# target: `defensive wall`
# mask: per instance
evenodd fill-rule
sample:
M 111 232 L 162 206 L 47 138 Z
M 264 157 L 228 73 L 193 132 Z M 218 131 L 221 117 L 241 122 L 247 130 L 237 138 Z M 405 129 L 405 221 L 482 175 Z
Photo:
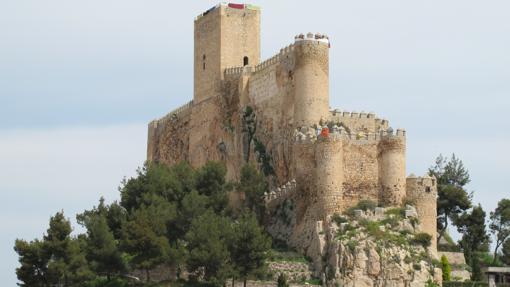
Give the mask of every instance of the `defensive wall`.
M 437 250 L 437 227 L 437 202 L 436 204 L 437 196 L 437 180 L 433 177 L 426 176 L 418 177 L 412 174 L 406 179 L 406 186 L 407 200 L 415 205 L 418 213 L 421 227 L 423 231 L 432 235 L 432 250 Z
M 228 179 L 238 179 L 240 168 L 248 161 L 258 162 L 260 154 L 254 147 L 255 140 L 269 157 L 274 174 L 269 175 L 272 186 L 284 190 L 284 196 L 267 194 L 268 205 L 276 207 L 281 199 L 294 199 L 297 228 L 292 236 L 302 236 L 294 242 L 305 242 L 318 222 L 337 212 L 341 212 L 364 199 L 370 199 L 382 205 L 400 205 L 407 199 L 414 200 L 425 230 L 435 236 L 435 179 L 406 177 L 405 153 L 406 149 L 406 131 L 398 129 L 394 131 L 387 120 L 377 117 L 374 113 L 352 112 L 329 108 L 329 40 L 326 35 L 309 33 L 297 35 L 293 42 L 265 61 L 260 62 L 259 11 L 253 7 L 220 5 L 203 13 L 195 20 L 195 86 L 193 100 L 162 118 L 149 123 L 147 160 L 173 164 L 183 160 L 198 168 L 210 159 L 226 163 Z
M 295 135 L 294 160 L 298 187 L 302 189 L 304 193 L 310 193 L 310 199 L 317 198 L 322 202 L 321 209 L 324 213 L 316 219 L 323 219 L 336 212 L 341 212 L 354 205 L 361 200 L 366 199 L 385 205 L 401 205 L 406 196 L 405 183 L 405 165 L 400 164 L 405 160 L 405 140 L 406 134 L 404 130 L 398 130 L 394 132 L 391 128 L 377 133 L 351 133 L 335 124 L 331 127 L 318 125 L 311 127 L 307 126 L 296 129 Z M 396 167 L 394 165 L 395 161 L 399 163 Z

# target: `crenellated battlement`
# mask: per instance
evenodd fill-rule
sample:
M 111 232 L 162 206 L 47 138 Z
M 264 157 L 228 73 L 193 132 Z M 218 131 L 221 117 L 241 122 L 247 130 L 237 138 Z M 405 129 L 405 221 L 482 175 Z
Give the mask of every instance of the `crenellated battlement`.
M 380 119 L 376 117 L 375 113 L 371 112 L 367 113 L 363 111 L 359 112 L 354 111 L 348 112 L 350 111 L 343 111 L 339 109 L 335 109 L 330 111 L 331 116 L 337 116 L 343 118 L 352 118 L 369 119 L 380 120 Z M 382 121 L 386 121 L 384 118 Z
M 251 10 L 260 11 L 260 7 L 250 4 L 238 4 L 222 2 L 212 7 L 199 15 L 195 17 L 195 21 L 196 21 L 207 15 L 213 11 L 219 8 L 230 9 L 245 10 Z
M 193 100 L 192 100 L 187 103 L 175 109 L 166 115 L 158 119 L 154 120 L 150 123 L 150 125 L 157 126 L 158 122 L 166 121 L 170 120 L 177 119 L 180 117 L 191 113 L 191 109 L 193 105 Z
M 295 143 L 300 144 L 313 143 L 319 140 L 325 140 L 334 141 L 343 140 L 364 142 L 371 141 L 376 142 L 385 139 L 400 138 L 405 139 L 406 135 L 406 131 L 403 129 L 399 129 L 395 132 L 391 127 L 386 130 L 382 130 L 376 133 L 359 131 L 360 132 L 349 132 L 342 126 L 334 124 L 331 128 L 327 125 L 322 126 L 318 125 L 300 127 L 295 130 L 294 135 Z
M 436 178 L 433 176 L 426 175 L 422 176 L 419 176 L 419 177 L 414 174 L 410 174 L 407 178 L 406 180 L 408 184 L 409 184 L 426 187 L 432 187 L 436 185 Z
M 326 35 L 318 33 L 312 33 L 310 32 L 305 35 L 306 34 L 300 34 L 295 36 L 295 44 L 312 43 L 323 45 L 330 47 L 330 44 L 329 37 Z
M 269 209 L 275 208 L 284 201 L 292 197 L 296 194 L 297 184 L 295 178 L 294 180 L 289 181 L 285 184 L 279 187 L 272 189 L 271 191 L 264 194 L 264 199 L 266 206 Z

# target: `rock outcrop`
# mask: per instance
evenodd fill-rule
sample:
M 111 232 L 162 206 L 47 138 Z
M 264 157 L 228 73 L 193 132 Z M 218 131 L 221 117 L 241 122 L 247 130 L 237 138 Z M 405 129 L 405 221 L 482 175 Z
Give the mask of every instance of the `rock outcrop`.
M 437 255 L 428 249 L 430 238 L 425 235 L 421 231 L 414 207 L 408 205 L 404 208 L 376 208 L 372 210 L 364 211 L 357 209 L 352 209 L 344 215 L 335 215 L 325 221 L 318 222 L 312 234 L 314 244 L 302 251 L 313 260 L 314 277 L 320 278 L 328 286 L 343 286 L 362 287 L 366 286 L 421 287 L 428 281 L 441 282 L 441 270 L 433 265 Z M 279 220 L 273 225 L 271 231 L 281 238 L 288 234 L 288 227 Z

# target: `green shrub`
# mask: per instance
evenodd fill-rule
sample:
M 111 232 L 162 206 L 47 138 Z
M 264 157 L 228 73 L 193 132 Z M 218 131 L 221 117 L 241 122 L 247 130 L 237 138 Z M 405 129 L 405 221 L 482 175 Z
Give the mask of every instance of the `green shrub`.
M 484 282 L 480 282 L 472 281 L 460 282 L 450 281 L 448 282 L 443 282 L 443 287 L 488 287 L 488 283 Z
M 310 279 L 305 281 L 305 283 L 308 283 L 310 285 L 317 285 L 321 286 L 322 284 L 322 280 L 321 280 L 317 278 L 312 278 Z
M 440 287 L 439 285 L 435 283 L 430 279 L 426 282 L 425 287 Z M 443 283 L 443 287 L 445 286 Z
M 343 216 L 342 216 L 337 213 L 335 213 L 332 217 L 332 221 L 333 221 L 339 226 L 343 223 L 348 222 L 348 219 Z
M 461 251 L 460 247 L 456 245 L 444 244 L 438 244 L 438 248 L 437 246 L 438 251 L 449 252 L 461 252 Z
M 393 215 L 399 218 L 404 218 L 405 216 L 405 208 L 391 208 L 385 211 L 386 216 L 387 215 Z
M 268 259 L 269 261 L 284 262 L 297 262 L 308 263 L 310 260 L 306 257 L 299 253 L 290 249 L 288 250 L 279 250 L 272 249 L 270 252 Z
M 429 247 L 431 244 L 432 237 L 430 234 L 426 233 L 418 233 L 416 234 L 415 234 L 413 239 L 411 241 L 412 243 L 417 245 L 421 245 L 425 248 Z
M 280 273 L 277 279 L 277 287 L 289 287 L 289 285 L 286 277 L 285 274 L 281 273 Z
M 129 286 L 129 282 L 127 280 L 118 278 L 114 278 L 110 280 L 107 280 L 107 278 L 97 278 L 93 280 L 88 282 L 87 282 L 85 286 L 90 287 L 127 287 Z
M 368 200 L 361 200 L 354 206 L 347 209 L 345 213 L 349 216 L 354 216 L 354 210 L 361 210 L 365 211 L 369 210 L 374 211 L 377 206 L 377 205 L 374 201 Z
M 443 281 L 451 281 L 451 267 L 446 256 L 444 255 L 442 256 L 441 257 L 441 263 L 442 275 Z
M 374 201 L 368 200 L 362 200 L 357 204 L 357 208 L 362 210 L 365 211 L 369 210 L 374 211 L 377 206 L 377 205 Z

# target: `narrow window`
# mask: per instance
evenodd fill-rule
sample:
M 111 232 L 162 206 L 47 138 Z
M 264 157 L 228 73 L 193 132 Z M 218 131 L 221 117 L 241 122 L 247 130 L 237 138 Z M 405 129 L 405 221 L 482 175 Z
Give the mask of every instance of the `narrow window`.
M 247 56 L 246 55 L 243 59 L 243 66 L 247 66 L 249 64 L 249 60 Z
M 202 58 L 203 58 L 203 70 L 205 70 L 206 65 L 205 61 L 206 59 L 206 55 L 204 54 Z

